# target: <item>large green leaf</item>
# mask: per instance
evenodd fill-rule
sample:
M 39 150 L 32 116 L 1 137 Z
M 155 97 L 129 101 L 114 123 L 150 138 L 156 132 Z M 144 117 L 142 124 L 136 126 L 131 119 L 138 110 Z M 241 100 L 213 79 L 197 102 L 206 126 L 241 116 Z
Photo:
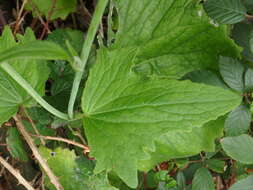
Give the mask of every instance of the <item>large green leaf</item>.
M 249 164 L 253 164 L 253 138 L 248 135 L 245 134 L 237 137 L 227 137 L 223 139 L 221 143 L 223 148 L 228 155 L 234 159 L 242 163 Z
M 253 184 L 253 175 L 251 175 L 244 179 L 239 181 L 233 185 L 232 186 L 229 190 L 252 190 Z
M 28 95 L 26 91 L 21 88 L 8 74 L 0 68 L 0 116 L 1 114 L 0 120 L 0 124 L 8 120 L 13 115 L 17 112 L 20 105 L 27 106 L 34 104 L 33 99 Z M 12 67 L 25 79 L 32 85 L 39 94 L 43 95 L 44 91 L 45 83 L 48 78 L 49 70 L 45 62 L 40 60 L 36 61 L 31 59 L 23 59 L 18 61 L 14 60 L 9 62 Z M 17 45 L 10 29 L 6 27 L 0 39 L 0 54 L 9 48 L 14 47 Z M 21 39 L 21 43 L 27 43 L 31 41 L 35 41 L 35 37 L 32 31 L 29 28 Z
M 247 11 L 246 7 L 244 5 L 241 0 L 207 0 L 204 4 L 205 9 L 209 16 L 215 20 L 220 23 L 227 24 L 234 24 L 239 22 L 245 19 Z
M 67 149 L 58 148 L 53 151 L 44 147 L 40 147 L 40 152 L 47 161 L 47 163 L 54 173 L 58 178 L 64 189 L 69 190 L 118 190 L 111 186 L 107 180 L 107 176 L 102 174 L 98 175 L 93 175 L 93 169 L 94 167 L 92 162 L 83 157 L 77 157 L 74 152 Z M 51 190 L 55 190 L 54 186 L 50 182 L 48 178 L 46 178 L 46 186 Z
M 87 82 L 82 101 L 82 107 L 85 115 L 84 124 L 89 141 L 93 154 L 98 160 L 96 172 L 112 169 L 133 188 L 137 185 L 137 162 L 138 160 L 147 158 L 144 149 L 154 149 L 153 141 L 157 139 L 162 135 L 168 132 L 174 132 L 178 130 L 186 130 L 190 131 L 193 127 L 199 127 L 208 121 L 216 119 L 219 116 L 224 114 L 239 104 L 241 100 L 241 97 L 227 90 L 216 87 L 208 86 L 201 84 L 196 84 L 189 81 L 164 80 L 155 78 L 149 79 L 144 79 L 129 71 L 135 55 L 136 50 L 131 48 L 111 51 L 103 49 L 98 53 L 98 62 L 91 71 L 90 76 Z
M 26 9 L 34 11 L 33 12 L 33 14 L 34 16 L 43 15 L 47 17 L 49 19 L 48 15 L 49 16 L 50 14 L 50 19 L 55 19 L 60 18 L 65 19 L 68 15 L 69 13 L 74 12 L 76 8 L 77 0 L 56 0 L 54 5 L 54 1 L 52 0 L 30 0 L 32 1 L 28 1 L 28 3 L 26 7 Z
M 209 19 L 204 12 L 203 8 L 197 1 L 187 0 L 167 0 L 157 1 L 143 0 L 139 1 L 129 0 L 115 0 L 119 15 L 119 29 L 116 38 L 116 43 L 113 48 L 132 46 L 138 46 L 138 51 L 135 62 L 138 64 L 134 67 L 135 71 L 149 75 L 160 75 L 172 78 L 179 78 L 186 73 L 198 68 L 216 68 L 218 60 L 217 55 L 222 54 L 237 57 L 239 56 L 239 50 L 232 40 L 227 37 L 228 32 L 226 26 L 217 26 L 211 23 Z
M 206 123 L 217 118 L 238 106 L 241 100 L 240 96 L 222 88 L 193 83 L 189 81 L 170 80 L 153 77 L 147 78 L 137 74 L 131 69 L 137 64 L 149 65 L 144 62 L 154 58 L 167 67 L 171 63 L 175 64 L 168 70 L 173 70 L 172 78 L 176 78 L 190 71 L 201 67 L 198 63 L 211 61 L 214 66 L 217 62 L 218 54 L 222 52 L 228 54 L 232 53 L 238 56 L 238 50 L 232 41 L 226 35 L 226 27 L 216 27 L 210 24 L 208 19 L 205 15 L 198 16 L 199 11 L 204 11 L 195 2 L 188 0 L 180 0 L 176 1 L 168 0 L 151 2 L 146 0 L 138 1 L 131 0 L 121 1 L 116 1 L 120 17 L 120 25 L 115 44 L 108 49 L 101 49 L 98 53 L 96 65 L 91 70 L 82 99 L 82 107 L 84 114 L 84 125 L 93 156 L 97 159 L 96 172 L 112 170 L 131 187 L 135 188 L 137 184 L 137 170 L 151 166 L 142 166 L 139 162 L 150 158 L 150 152 L 156 152 L 157 144 L 162 143 L 163 136 L 178 132 L 189 132 L 195 128 L 201 127 Z M 194 154 L 206 147 L 194 148 L 189 153 Z M 212 140 L 220 133 L 208 137 L 210 146 Z M 177 153 L 172 151 L 170 157 L 177 156 Z M 196 15 L 196 24 L 191 15 Z M 192 58 L 198 62 L 188 62 Z M 194 34 L 202 37 L 193 38 Z M 209 45 L 204 47 L 200 46 L 206 43 Z M 184 41 L 190 44 L 180 44 Z M 158 151 L 157 154 L 163 153 Z

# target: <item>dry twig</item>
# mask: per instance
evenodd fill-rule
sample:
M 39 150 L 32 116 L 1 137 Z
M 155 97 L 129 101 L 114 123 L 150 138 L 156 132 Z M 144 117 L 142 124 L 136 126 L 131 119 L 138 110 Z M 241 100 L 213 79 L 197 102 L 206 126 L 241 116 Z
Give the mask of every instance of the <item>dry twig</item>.
M 2 157 L 0 155 L 0 162 L 13 176 L 17 179 L 19 183 L 23 185 L 27 190 L 35 190 L 27 180 L 23 178 L 23 176 L 15 169 Z
M 18 115 L 13 117 L 16 122 L 17 127 L 20 132 L 23 136 L 25 140 L 31 149 L 35 157 L 38 161 L 45 172 L 48 176 L 51 182 L 56 188 L 58 190 L 65 190 L 59 182 L 57 178 L 49 167 L 46 162 L 42 157 L 39 152 L 32 139 L 25 129 L 25 128 L 22 122 L 21 123 L 21 119 Z
M 71 141 L 71 140 L 59 137 L 48 136 L 44 136 L 40 135 L 30 134 L 32 136 L 45 139 L 46 140 L 53 140 L 68 143 L 66 144 L 70 144 L 81 148 L 84 149 L 85 153 L 91 152 L 90 151 L 89 147 L 74 141 Z

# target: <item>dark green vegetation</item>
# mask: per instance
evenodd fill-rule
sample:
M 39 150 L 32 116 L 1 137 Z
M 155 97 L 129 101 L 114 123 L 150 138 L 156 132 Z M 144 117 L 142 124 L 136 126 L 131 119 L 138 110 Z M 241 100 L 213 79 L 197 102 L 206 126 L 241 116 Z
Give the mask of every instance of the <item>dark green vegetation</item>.
M 4 165 L 4 157 L 15 168 L 20 169 L 16 173 L 5 167 L 1 170 L 0 189 L 26 189 L 33 188 L 53 190 L 135 190 L 253 190 L 253 184 L 253 130 L 251 125 L 253 81 L 253 3 L 249 0 L 208 0 L 204 1 L 192 0 L 101 0 L 97 1 L 55 0 L 26 0 L 9 3 L 2 0 L 0 4 L 7 11 L 0 17 L 3 23 L 0 41 L 0 123 L 1 147 L 0 164 Z M 32 187 L 22 182 L 19 173 L 32 183 Z M 11 9 L 16 11 L 15 17 L 9 13 Z M 21 185 L 16 185 L 18 180 Z

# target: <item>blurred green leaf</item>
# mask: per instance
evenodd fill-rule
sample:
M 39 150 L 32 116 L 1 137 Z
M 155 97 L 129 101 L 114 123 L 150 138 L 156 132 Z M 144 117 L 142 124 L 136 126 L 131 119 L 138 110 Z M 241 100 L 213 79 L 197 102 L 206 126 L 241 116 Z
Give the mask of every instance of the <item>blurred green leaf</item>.
M 215 186 L 213 181 L 212 176 L 208 169 L 204 168 L 201 168 L 197 170 L 194 176 L 194 178 L 192 184 L 192 190 L 215 190 Z
M 220 72 L 224 80 L 227 84 L 229 86 L 233 89 L 237 91 L 242 92 L 244 91 L 244 87 L 243 74 L 245 69 L 244 68 L 242 64 L 238 61 L 232 58 L 228 57 L 220 57 L 219 63 L 220 62 L 219 66 L 220 68 Z
M 245 179 L 239 181 L 233 185 L 232 186 L 232 187 L 228 189 L 230 190 L 252 190 L 253 188 L 253 175 L 249 176 Z
M 214 159 L 208 159 L 210 160 L 206 160 L 206 164 L 208 168 L 215 172 L 219 173 L 223 173 L 224 171 L 225 165 L 225 161 Z
M 177 174 L 176 178 L 177 184 L 179 190 L 185 190 L 186 186 L 186 180 L 183 172 L 179 171 Z
M 248 93 L 249 92 L 253 91 L 253 69 L 250 68 L 246 71 L 245 76 L 245 89 Z
M 221 142 L 223 148 L 227 154 L 228 155 L 234 159 L 240 162 L 247 164 L 253 164 L 253 139 L 251 136 L 244 134 L 236 137 L 225 137 Z
M 253 53 L 251 52 L 250 45 L 250 34 L 253 30 L 253 25 L 249 23 L 243 23 L 243 22 L 234 25 L 232 31 L 232 36 L 236 43 L 242 47 L 243 47 L 243 51 L 242 54 L 246 60 L 253 61 Z
M 245 19 L 245 18 L 247 11 L 244 5 L 241 1 L 242 0 L 207 0 L 206 2 L 205 0 L 204 6 L 205 10 L 210 17 L 216 21 L 222 24 L 234 24 L 239 22 Z
M 28 158 L 27 153 L 24 146 L 23 142 L 19 133 L 17 129 L 9 126 L 6 140 L 7 146 L 7 147 L 11 155 L 16 159 L 18 159 L 22 161 L 28 161 Z
M 26 9 L 34 11 L 33 12 L 33 14 L 34 16 L 43 15 L 47 17 L 47 19 L 52 19 L 53 20 L 59 18 L 65 19 L 68 15 L 69 13 L 74 12 L 76 8 L 77 0 L 30 0 L 32 1 L 28 1 L 28 3 L 26 7 Z M 49 18 L 49 15 L 52 10 L 52 13 Z M 54 3 L 55 1 L 55 5 Z
M 226 136 L 237 136 L 242 134 L 248 131 L 250 127 L 251 119 L 251 113 L 247 105 L 241 105 L 238 107 L 230 113 L 225 121 L 225 128 Z

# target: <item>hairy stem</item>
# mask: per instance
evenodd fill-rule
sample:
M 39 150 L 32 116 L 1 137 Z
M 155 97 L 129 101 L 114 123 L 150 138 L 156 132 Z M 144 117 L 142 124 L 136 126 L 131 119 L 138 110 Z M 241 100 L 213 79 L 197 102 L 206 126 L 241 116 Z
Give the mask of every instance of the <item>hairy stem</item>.
M 16 123 L 18 129 L 23 136 L 25 140 L 29 146 L 32 151 L 34 156 L 40 164 L 43 169 L 48 176 L 51 182 L 55 187 L 58 190 L 64 190 L 64 189 L 60 183 L 59 183 L 58 179 L 54 174 L 50 168 L 47 163 L 40 154 L 32 139 L 26 130 L 22 122 L 20 117 L 18 115 L 13 117 Z
M 36 100 L 41 106 L 54 115 L 62 119 L 68 120 L 69 119 L 67 114 L 61 112 L 53 107 L 44 100 L 33 88 L 22 76 L 18 73 L 7 63 L 2 63 L 1 65 L 0 63 L 0 67 L 10 75 L 18 84 L 26 90 L 28 94 Z
M 103 15 L 105 9 L 109 0 L 99 0 L 95 10 L 95 12 L 92 19 L 91 24 L 88 31 L 87 37 L 83 45 L 81 56 L 81 61 L 80 69 L 81 71 L 76 72 L 75 78 L 73 84 L 70 98 L 68 108 L 68 113 L 70 118 L 73 119 L 73 113 L 74 105 L 77 95 L 80 84 L 85 68 L 89 55 L 91 48 L 93 42 L 98 28 Z
M 21 174 L 8 163 L 4 158 L 0 156 L 0 164 L 1 164 L 16 178 L 20 184 L 21 184 L 28 190 L 35 190 L 27 180 L 25 179 L 24 178 Z

